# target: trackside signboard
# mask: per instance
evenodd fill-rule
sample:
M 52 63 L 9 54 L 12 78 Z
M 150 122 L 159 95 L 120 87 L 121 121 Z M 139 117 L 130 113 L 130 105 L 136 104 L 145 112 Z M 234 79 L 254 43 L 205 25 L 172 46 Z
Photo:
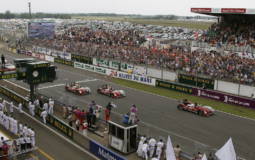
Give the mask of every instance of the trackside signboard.
M 168 89 L 176 91 L 185 93 L 190 94 L 192 94 L 192 87 L 190 87 L 183 85 L 171 82 L 161 81 L 162 80 L 157 80 L 156 86 L 159 87 Z
M 229 104 L 237 105 L 246 107 L 250 108 L 255 109 L 255 100 L 250 99 L 248 98 L 240 97 L 232 95 L 225 94 L 220 92 L 218 92 L 211 90 L 207 90 L 203 89 L 193 88 L 193 95 L 197 96 L 211 99 L 223 102 Z
M 103 146 L 93 141 L 90 141 L 90 152 L 91 152 L 100 159 L 103 160 L 127 160 L 127 159 L 113 152 L 107 148 L 106 148 Z
M 146 76 L 139 75 L 126 73 L 124 72 L 117 71 L 115 74 L 112 74 L 116 77 L 122 79 L 133 81 L 144 84 L 154 86 L 156 85 L 156 80 L 155 78 L 151 78 Z

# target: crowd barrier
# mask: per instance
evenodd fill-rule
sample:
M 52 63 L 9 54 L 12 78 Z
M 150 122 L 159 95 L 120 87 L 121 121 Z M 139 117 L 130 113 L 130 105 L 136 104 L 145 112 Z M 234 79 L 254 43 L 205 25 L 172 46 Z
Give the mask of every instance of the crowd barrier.
M 200 77 L 192 75 L 190 75 L 179 73 L 178 76 L 178 82 L 181 83 L 190 85 L 203 88 L 210 89 L 214 89 L 214 80 L 209 78 Z
M 232 95 L 230 95 L 223 93 L 211 90 L 200 89 L 198 88 L 194 88 L 193 87 L 192 92 L 193 95 L 205 98 L 209 98 L 210 99 L 219 101 L 223 102 L 227 104 L 237 105 L 249 108 L 255 109 L 255 100 L 241 97 L 236 96 Z
M 228 93 L 236 95 L 248 97 L 252 97 L 253 99 L 252 94 L 254 94 L 255 96 L 255 87 L 253 86 L 244 85 L 244 84 L 228 82 L 220 80 L 215 80 L 215 85 L 214 89 L 219 91 Z
M 101 145 L 94 141 L 90 141 L 90 145 L 89 149 L 90 147 L 90 152 L 94 154 L 96 156 L 102 160 L 127 160 L 127 159 L 111 151 L 107 148 Z

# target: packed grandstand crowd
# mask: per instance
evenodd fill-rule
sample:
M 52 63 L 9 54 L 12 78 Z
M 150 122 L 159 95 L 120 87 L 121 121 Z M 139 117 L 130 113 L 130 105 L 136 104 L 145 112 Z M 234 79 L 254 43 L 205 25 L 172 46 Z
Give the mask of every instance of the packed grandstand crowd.
M 255 32 L 254 28 L 255 26 L 254 21 L 236 20 L 225 20 L 228 22 L 222 21 L 223 22 L 213 24 L 209 29 L 209 30 L 202 35 L 200 40 L 204 42 L 206 42 L 219 45 L 219 46 L 223 44 L 229 44 L 239 46 L 244 46 L 248 45 L 254 48 L 255 44 Z
M 103 28 L 92 29 L 87 27 L 73 26 L 61 33 L 56 35 L 54 39 L 38 39 L 30 41 L 29 44 L 78 54 L 91 57 L 96 57 L 114 59 L 123 61 L 134 64 L 149 65 L 157 67 L 161 67 L 175 71 L 183 71 L 195 75 L 205 75 L 214 78 L 228 80 L 244 84 L 254 84 L 255 78 L 255 64 L 253 59 L 241 57 L 235 53 L 222 54 L 214 51 L 208 52 L 196 50 L 191 52 L 188 48 L 191 46 L 175 46 L 173 45 L 168 48 L 161 49 L 153 46 L 143 46 L 142 44 L 146 41 L 146 37 L 137 30 L 127 29 L 123 31 L 115 30 L 111 28 Z M 230 43 L 238 45 L 243 44 L 248 44 L 252 45 L 254 42 L 254 31 L 250 30 L 248 35 L 247 30 L 249 28 L 233 25 L 237 27 L 227 26 L 222 23 L 212 25 L 207 34 L 202 34 L 199 38 L 207 42 L 222 43 Z M 213 30 L 215 33 L 211 34 Z M 211 36 L 208 35 L 210 32 Z

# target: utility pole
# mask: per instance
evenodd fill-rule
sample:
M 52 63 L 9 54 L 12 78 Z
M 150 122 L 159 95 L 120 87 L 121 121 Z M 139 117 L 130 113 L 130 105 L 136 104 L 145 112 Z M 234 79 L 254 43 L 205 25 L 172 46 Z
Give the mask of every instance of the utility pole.
M 30 19 L 32 19 L 31 8 L 31 2 L 28 2 L 29 12 Z

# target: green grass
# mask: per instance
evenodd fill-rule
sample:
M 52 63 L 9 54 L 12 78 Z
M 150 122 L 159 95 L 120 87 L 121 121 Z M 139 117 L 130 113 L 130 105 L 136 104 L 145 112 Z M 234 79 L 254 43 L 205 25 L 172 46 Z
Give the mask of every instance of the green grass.
M 140 90 L 152 93 L 163 96 L 176 99 L 179 100 L 183 100 L 181 99 L 187 98 L 191 101 L 193 102 L 197 102 L 200 104 L 211 106 L 215 109 L 221 111 L 249 118 L 255 119 L 255 110 L 239 106 L 231 105 L 220 102 L 199 97 L 195 96 L 191 96 L 191 95 L 162 88 L 159 88 L 133 82 L 127 81 L 128 80 L 113 79 L 113 82 L 121 85 Z
M 200 29 L 207 29 L 213 24 L 210 22 L 203 22 L 185 21 L 170 20 L 160 19 L 145 19 L 139 18 L 121 17 L 122 16 L 116 17 L 112 17 L 108 16 L 104 17 L 96 16 L 85 16 L 81 17 L 72 17 L 75 18 L 86 20 L 97 20 L 114 21 L 129 22 L 139 24 L 157 25 L 166 26 L 183 27 L 187 28 Z

